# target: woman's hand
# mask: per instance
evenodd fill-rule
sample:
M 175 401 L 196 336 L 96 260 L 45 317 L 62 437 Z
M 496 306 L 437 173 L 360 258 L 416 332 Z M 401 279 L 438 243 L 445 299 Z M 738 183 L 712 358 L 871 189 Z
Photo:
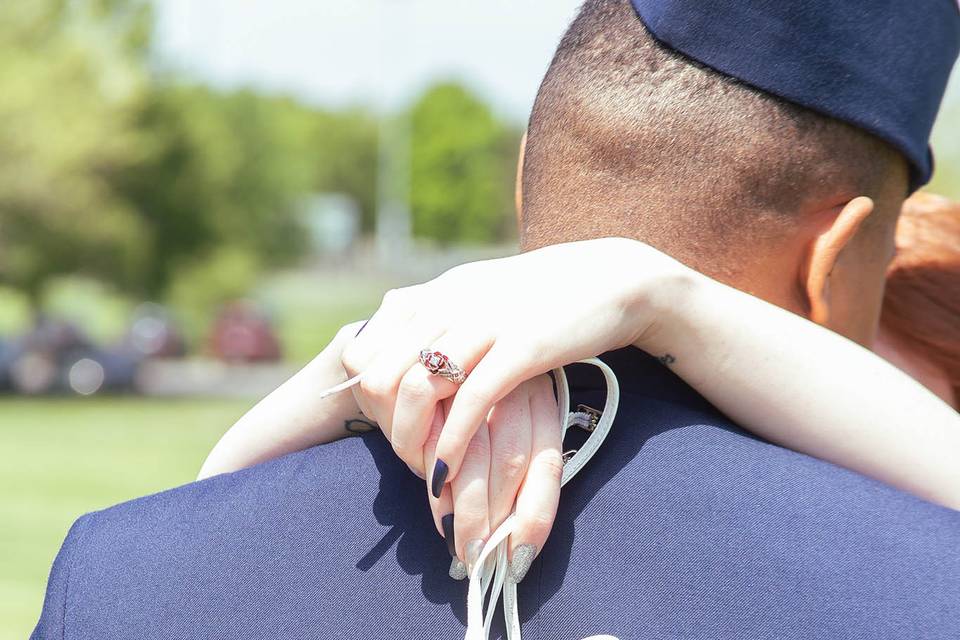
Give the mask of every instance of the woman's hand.
M 460 266 L 425 284 L 392 292 L 356 339 L 361 323 L 345 327 L 318 358 L 244 416 L 219 443 L 204 466 L 201 477 L 235 469 L 349 434 L 344 424 L 379 425 L 401 457 L 422 478 L 426 469 L 443 469 L 428 486 L 437 529 L 451 542 L 451 553 L 469 562 L 480 543 L 515 507 L 519 525 L 511 539 L 512 574 L 519 580 L 549 534 L 556 512 L 562 466 L 559 411 L 546 372 L 558 366 L 632 343 L 654 327 L 667 287 L 684 268 L 670 258 L 639 242 L 612 238 L 554 246 L 519 256 Z M 471 373 L 462 387 L 429 373 L 416 360 L 423 347 L 441 350 Z M 317 392 L 363 371 L 361 387 L 317 402 Z
M 447 538 L 452 556 L 451 575 L 459 579 L 466 576 L 466 566 L 458 557 L 471 562 L 478 546 L 476 541 L 484 539 L 516 508 L 518 524 L 513 537 L 513 575 L 519 581 L 549 534 L 557 509 L 562 459 L 560 448 L 559 413 L 548 376 L 542 376 L 522 384 L 496 405 L 486 426 L 476 434 L 463 463 L 464 470 L 456 482 L 446 486 L 439 499 L 429 497 L 438 531 Z M 319 392 L 347 380 L 340 360 L 342 350 L 363 326 L 360 322 L 343 327 L 331 343 L 309 364 L 250 410 L 222 437 L 203 465 L 199 479 L 236 470 L 290 453 L 378 427 L 372 419 L 362 414 L 353 396 L 345 392 L 320 399 Z M 431 457 L 445 414 L 440 411 L 426 449 Z
M 639 242 L 617 237 L 556 245 L 513 257 L 461 265 L 427 283 L 389 292 L 363 332 L 344 349 L 343 364 L 349 375 L 364 372 L 356 397 L 365 414 L 375 418 L 399 455 L 410 467 L 426 475 L 435 498 L 439 497 L 445 484 L 458 477 L 468 448 L 496 402 L 525 381 L 559 366 L 637 342 L 655 323 L 659 310 L 668 304 L 670 284 L 682 282 L 688 269 L 669 257 Z M 469 373 L 462 385 L 432 374 L 416 361 L 423 348 L 440 351 Z M 439 403 L 450 398 L 432 456 L 426 447 Z
M 365 415 L 375 418 L 401 458 L 422 478 L 432 469 L 428 488 L 437 529 L 448 541 L 452 554 L 470 564 L 488 535 L 516 508 L 518 527 L 510 539 L 511 576 L 519 582 L 546 539 L 555 519 L 562 469 L 560 413 L 545 371 L 639 341 L 654 329 L 660 311 L 673 301 L 668 289 L 684 283 L 690 270 L 639 241 L 611 238 L 553 246 L 523 255 L 460 266 L 425 284 L 390 292 L 359 336 L 344 349 L 343 364 L 349 375 L 364 374 L 354 394 Z M 439 351 L 470 373 L 462 385 L 429 373 L 417 360 L 423 348 Z M 463 575 L 465 569 L 454 559 L 450 575 Z
M 519 582 L 548 537 L 557 512 L 563 463 L 561 448 L 560 412 L 553 393 L 552 382 L 548 376 L 542 375 L 519 385 L 496 404 L 469 444 L 458 476 L 443 488 L 439 497 L 429 496 L 437 530 L 446 538 L 452 557 L 450 576 L 459 579 L 466 577 L 488 536 L 512 513 L 516 514 L 516 526 L 511 537 L 510 564 L 511 578 Z M 431 434 L 426 443 L 427 465 L 432 464 L 435 444 L 443 426 L 443 421 L 450 399 L 443 401 L 432 422 Z

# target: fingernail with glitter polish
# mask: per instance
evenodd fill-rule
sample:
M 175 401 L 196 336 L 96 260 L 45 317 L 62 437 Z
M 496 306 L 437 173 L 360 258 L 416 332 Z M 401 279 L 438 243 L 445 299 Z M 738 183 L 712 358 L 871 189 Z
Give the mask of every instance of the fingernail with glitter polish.
M 458 581 L 463 580 L 467 577 L 468 571 L 465 564 L 457 558 L 453 558 L 450 565 L 449 572 L 449 576 L 453 579 Z
M 537 549 L 535 545 L 531 544 L 522 544 L 513 549 L 512 558 L 509 569 L 509 578 L 515 583 L 520 583 L 524 578 L 529 570 L 536 555 Z
M 473 539 L 466 544 L 464 549 L 466 565 L 469 572 L 473 572 L 474 565 L 477 561 L 483 549 L 484 543 L 483 539 Z
M 441 518 L 441 524 L 450 555 L 455 558 L 457 557 L 454 533 L 454 514 L 447 514 Z
M 442 459 L 437 459 L 435 463 L 431 484 L 431 490 L 434 497 L 439 498 L 449 471 L 447 464 Z

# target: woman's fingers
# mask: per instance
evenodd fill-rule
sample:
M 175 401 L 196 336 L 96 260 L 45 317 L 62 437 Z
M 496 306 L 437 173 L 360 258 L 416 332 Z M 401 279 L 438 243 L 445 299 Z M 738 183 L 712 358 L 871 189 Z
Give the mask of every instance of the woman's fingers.
M 428 486 L 427 493 L 429 503 L 437 531 L 445 540 L 451 556 L 451 562 L 449 570 L 450 577 L 459 580 L 466 578 L 467 574 L 466 565 L 456 556 L 456 543 L 454 521 L 452 491 L 450 485 L 445 485 L 439 497 L 434 497 Z M 436 440 L 442 428 L 449 402 L 443 401 L 437 404 L 435 412 L 431 422 L 431 429 L 423 449 L 423 468 L 432 468 Z
M 417 312 L 414 295 L 409 288 L 388 291 L 384 296 L 380 306 L 374 314 L 359 328 L 354 337 L 344 348 L 342 354 L 342 363 L 349 376 L 353 376 L 365 370 L 368 366 L 382 351 L 385 345 L 392 344 L 396 335 L 407 326 Z
M 435 525 L 441 535 L 445 540 L 451 559 L 448 575 L 456 580 L 461 580 L 467 576 L 466 565 L 457 556 L 453 492 L 449 485 L 443 489 L 439 498 L 430 497 L 432 510 L 434 511 Z M 438 518 L 436 513 L 444 514 Z
M 432 374 L 425 366 L 416 361 L 405 371 L 398 385 L 393 413 L 390 439 L 397 454 L 412 466 L 422 462 L 424 445 L 430 430 L 430 423 L 437 403 L 455 394 L 459 388 L 458 384 L 439 375 Z M 446 333 L 435 340 L 421 341 L 415 349 L 415 360 L 419 357 L 420 350 L 424 348 L 438 352 L 448 357 L 450 362 L 468 371 L 483 357 L 489 347 L 490 340 L 479 330 L 465 330 Z
M 449 406 L 449 400 L 438 403 L 431 421 L 431 428 L 423 449 L 423 464 L 426 469 L 432 466 L 435 453 L 435 446 L 445 420 L 446 411 Z M 442 525 L 442 518 L 448 514 L 452 514 L 452 501 L 448 504 L 441 503 L 441 496 L 434 496 L 430 490 L 429 483 L 427 483 L 427 489 L 428 501 L 434 517 L 435 525 L 439 533 L 444 537 L 444 531 Z
M 439 494 L 442 484 L 458 474 L 468 443 L 479 426 L 485 420 L 493 405 L 526 379 L 543 372 L 536 369 L 541 365 L 534 351 L 520 350 L 498 340 L 490 348 L 469 374 L 454 397 L 442 432 L 437 443 L 436 452 L 436 462 L 430 478 L 435 495 Z
M 433 452 L 430 456 L 430 463 L 426 462 L 425 444 L 438 412 L 438 404 L 455 393 L 457 384 L 432 375 L 419 364 L 413 364 L 403 375 L 398 385 L 393 415 L 393 429 L 390 437 L 395 453 L 412 467 L 417 468 L 422 476 L 432 466 Z
M 378 358 L 410 330 L 410 326 L 416 315 L 418 291 L 417 287 L 389 290 L 384 296 L 378 309 L 355 334 L 353 339 L 343 349 L 341 356 L 341 363 L 349 378 L 364 372 L 365 373 Z M 365 395 L 361 389 L 355 386 L 352 391 L 357 403 L 364 415 L 377 421 L 383 431 L 389 438 L 390 418 L 392 414 L 392 404 L 388 407 L 378 405 Z
M 478 557 L 489 534 L 488 480 L 490 468 L 490 441 L 487 426 L 484 424 L 478 429 L 468 445 L 466 455 L 458 475 L 451 484 L 453 500 L 453 522 L 457 555 L 466 565 L 468 573 Z
M 517 496 L 516 511 L 517 522 L 510 539 L 510 579 L 517 583 L 523 580 L 533 561 L 543 547 L 553 526 L 559 502 L 560 484 L 563 468 L 560 414 L 549 377 L 542 375 L 530 381 L 529 399 L 530 403 L 532 431 L 531 457 L 526 476 Z
M 398 406 L 401 383 L 406 373 L 416 365 L 420 349 L 436 340 L 444 332 L 432 321 L 422 316 L 414 316 L 392 336 L 390 343 L 381 345 L 381 350 L 365 367 L 359 387 L 359 391 L 398 454 L 407 464 L 423 473 L 422 465 L 422 438 L 419 442 L 415 457 L 410 451 L 397 449 L 394 434 L 395 411 Z M 430 413 L 424 416 L 422 434 L 424 438 L 429 427 Z M 433 405 L 440 398 L 431 396 Z
M 513 390 L 497 403 L 489 414 L 488 425 L 491 447 L 489 490 L 490 529 L 494 530 L 512 513 L 519 489 L 527 473 L 531 450 L 532 430 L 530 396 L 535 385 L 529 380 Z

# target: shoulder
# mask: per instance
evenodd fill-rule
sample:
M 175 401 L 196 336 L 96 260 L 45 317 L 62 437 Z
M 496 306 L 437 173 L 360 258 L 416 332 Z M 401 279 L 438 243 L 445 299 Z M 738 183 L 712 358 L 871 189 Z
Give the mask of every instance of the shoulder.
M 31 640 L 38 640 L 63 637 L 64 619 L 67 607 L 67 592 L 76 557 L 82 553 L 83 534 L 94 514 L 88 514 L 79 518 L 71 527 L 53 563 L 49 577 L 40 618 L 31 636 Z
M 726 527 L 732 534 L 746 521 L 763 524 L 765 531 L 797 531 L 796 523 L 803 523 L 803 531 L 843 534 L 848 541 L 859 540 L 906 551 L 915 546 L 931 553 L 944 552 L 946 542 L 960 544 L 960 514 L 925 501 L 848 469 L 770 443 L 741 429 L 680 381 L 661 368 L 643 376 L 621 375 L 621 401 L 610 437 L 589 466 L 565 491 L 569 501 L 586 504 L 604 496 L 634 504 L 636 517 L 669 518 L 681 529 L 699 530 L 683 520 Z M 603 391 L 584 397 L 588 404 L 602 406 Z
M 334 449 L 347 450 L 357 449 L 355 442 L 324 450 L 319 448 L 294 454 L 238 472 L 220 475 L 128 501 L 84 515 L 75 521 L 66 536 L 53 566 L 47 592 L 47 601 L 59 600 L 61 607 L 66 605 L 66 596 L 71 583 L 88 581 L 91 575 L 108 567 L 117 568 L 137 558 L 150 557 L 158 559 L 172 548 L 201 547 L 210 542 L 210 534 L 232 514 L 257 515 L 259 506 L 270 504 L 276 513 L 283 507 L 283 497 L 316 490 L 317 476 L 337 477 L 335 464 L 346 459 L 345 455 L 333 456 Z
M 335 602 L 365 592 L 395 607 L 382 606 L 373 621 L 390 621 L 429 587 L 437 602 L 450 602 L 450 587 L 445 579 L 449 559 L 442 541 L 432 528 L 423 482 L 410 473 L 379 434 L 373 433 L 297 453 L 240 472 L 218 476 L 121 504 L 83 517 L 73 527 L 51 576 L 51 588 L 36 638 L 62 637 L 44 630 L 62 628 L 79 637 L 153 637 L 158 623 L 191 629 L 192 637 L 279 637 L 291 625 L 309 618 L 317 629 L 334 635 L 341 620 L 327 607 L 303 607 L 300 603 Z M 434 617 L 424 617 L 422 624 L 436 623 L 443 607 L 437 606 Z M 397 556 L 393 563 L 383 558 L 388 552 Z M 457 622 L 442 616 L 444 625 Z
M 114 555 L 124 547 L 144 551 L 146 546 L 161 548 L 167 543 L 178 545 L 210 543 L 210 538 L 223 533 L 223 526 L 239 527 L 243 524 L 269 526 L 296 512 L 302 512 L 305 504 L 317 502 L 322 496 L 343 493 L 348 485 L 357 503 L 374 500 L 378 489 L 379 467 L 392 462 L 381 450 L 390 446 L 376 442 L 375 433 L 368 438 L 350 438 L 289 455 L 237 472 L 224 474 L 125 502 L 85 516 L 77 523 L 83 533 L 83 547 L 86 554 L 108 552 Z M 355 475 L 359 469 L 367 469 L 366 473 Z
M 779 447 L 748 434 L 703 402 L 674 387 L 663 394 L 654 385 L 627 384 L 610 436 L 587 467 L 565 487 L 553 532 L 531 573 L 538 578 L 534 602 L 551 600 L 550 610 L 575 610 L 585 591 L 599 602 L 633 602 L 631 616 L 614 609 L 597 612 L 589 626 L 571 618 L 570 635 L 616 630 L 619 637 L 648 637 L 666 629 L 697 629 L 696 637 L 723 637 L 736 627 L 743 637 L 841 638 L 857 628 L 864 637 L 905 638 L 915 629 L 923 629 L 932 637 L 950 637 L 960 624 L 955 604 L 960 595 L 960 513 L 918 499 L 871 479 L 820 460 Z M 574 400 L 601 407 L 603 393 Z M 545 616 L 537 622 L 548 627 L 553 622 Z

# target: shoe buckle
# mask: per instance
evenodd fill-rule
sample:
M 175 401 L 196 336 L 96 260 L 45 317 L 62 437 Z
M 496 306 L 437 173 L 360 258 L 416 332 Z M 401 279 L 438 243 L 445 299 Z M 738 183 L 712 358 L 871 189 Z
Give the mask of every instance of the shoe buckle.
M 603 412 L 599 410 L 584 404 L 579 404 L 577 408 L 577 412 L 586 414 L 589 416 L 589 420 L 588 424 L 579 424 L 578 426 L 588 433 L 591 433 L 596 429 Z

